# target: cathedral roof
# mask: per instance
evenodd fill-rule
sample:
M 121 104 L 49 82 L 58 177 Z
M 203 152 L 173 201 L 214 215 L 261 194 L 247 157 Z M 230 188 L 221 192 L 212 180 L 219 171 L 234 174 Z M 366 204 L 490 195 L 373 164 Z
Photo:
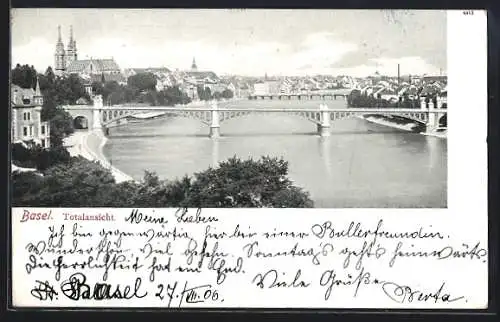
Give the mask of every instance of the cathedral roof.
M 104 81 L 107 82 L 111 81 L 115 81 L 119 83 L 124 82 L 126 82 L 126 78 L 123 75 L 119 74 L 104 74 Z M 91 75 L 91 81 L 94 82 L 101 82 L 102 80 L 103 75 L 101 74 L 95 74 Z
M 78 60 L 72 61 L 70 65 L 68 66 L 66 71 L 69 73 L 80 73 L 88 69 L 92 64 L 92 72 L 97 73 L 111 71 L 120 71 L 118 64 L 112 59 L 91 59 L 87 60 Z

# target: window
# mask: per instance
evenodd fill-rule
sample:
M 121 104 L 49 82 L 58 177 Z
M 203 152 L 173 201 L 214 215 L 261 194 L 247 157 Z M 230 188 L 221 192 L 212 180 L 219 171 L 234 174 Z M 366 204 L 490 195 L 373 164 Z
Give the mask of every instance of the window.
M 28 120 L 28 122 L 31 118 L 31 113 L 29 112 L 24 112 L 23 115 L 23 120 L 27 121 L 25 120 Z
M 45 135 L 45 127 L 43 124 L 41 127 L 41 134 L 44 135 Z
M 32 136 L 33 134 L 33 128 L 31 125 L 29 128 L 29 135 Z
M 28 135 L 28 131 L 27 127 L 23 127 L 23 135 L 26 136 Z
M 42 139 L 41 142 L 42 147 L 45 148 L 46 147 L 46 143 L 45 139 Z
M 27 112 L 27 120 L 31 120 L 31 113 L 29 112 Z

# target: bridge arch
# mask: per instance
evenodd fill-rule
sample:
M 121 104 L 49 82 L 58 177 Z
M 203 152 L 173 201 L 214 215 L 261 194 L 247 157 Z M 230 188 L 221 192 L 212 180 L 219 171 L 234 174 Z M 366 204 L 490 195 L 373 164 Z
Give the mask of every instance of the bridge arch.
M 428 114 L 423 111 L 416 111 L 411 113 L 397 114 L 385 113 L 376 111 L 372 113 L 366 112 L 361 113 L 353 111 L 354 112 L 330 112 L 330 120 L 333 121 L 341 120 L 351 118 L 356 116 L 360 116 L 379 115 L 396 117 L 408 119 L 424 125 L 428 122 Z
M 87 129 L 92 129 L 94 124 L 94 114 L 91 106 L 87 105 L 67 105 L 62 107 L 73 119 L 73 125 L 79 126 L 86 122 Z
M 229 120 L 242 117 L 245 117 L 249 115 L 263 115 L 272 114 L 274 112 L 258 111 L 252 110 L 254 111 L 219 111 L 219 120 L 221 124 Z M 274 114 L 284 114 L 299 117 L 308 121 L 315 124 L 321 124 L 321 117 L 320 112 L 313 111 L 309 112 L 296 112 L 292 111 L 287 113 L 279 112 L 275 112 Z
M 148 113 L 148 111 L 144 110 L 139 111 L 119 110 L 115 110 L 109 111 L 103 110 L 101 113 L 101 121 L 104 126 L 108 125 L 114 122 L 118 122 L 123 119 L 137 115 Z M 180 110 L 178 111 L 171 111 L 165 112 L 164 116 L 171 117 L 181 117 L 193 119 L 197 120 L 206 125 L 210 125 L 211 121 L 211 111 L 184 111 Z
M 89 124 L 89 120 L 87 117 L 83 116 L 80 115 L 73 118 L 73 125 L 75 129 L 89 129 L 90 123 Z

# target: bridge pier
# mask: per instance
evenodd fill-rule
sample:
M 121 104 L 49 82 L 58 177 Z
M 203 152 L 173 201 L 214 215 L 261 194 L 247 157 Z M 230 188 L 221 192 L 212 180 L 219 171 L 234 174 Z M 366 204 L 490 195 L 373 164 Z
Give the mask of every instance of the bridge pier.
M 210 129 L 209 136 L 211 138 L 216 138 L 220 137 L 220 129 L 219 114 L 217 102 L 214 101 L 212 104 L 211 119 Z
M 92 117 L 93 118 L 91 128 L 93 130 L 98 129 L 102 129 L 101 116 L 101 111 L 103 107 L 103 102 L 102 95 L 96 95 L 94 98 L 93 104 Z
M 320 108 L 321 112 L 320 117 L 321 123 L 317 126 L 318 135 L 322 137 L 326 137 L 330 136 L 330 113 L 328 110 L 328 106 L 325 104 L 320 104 Z
M 429 113 L 428 117 L 428 121 L 426 127 L 426 132 L 430 132 L 434 130 L 438 127 L 439 127 L 439 116 L 435 113 Z M 428 110 L 430 111 L 434 110 L 435 107 L 433 102 L 432 101 L 428 103 Z

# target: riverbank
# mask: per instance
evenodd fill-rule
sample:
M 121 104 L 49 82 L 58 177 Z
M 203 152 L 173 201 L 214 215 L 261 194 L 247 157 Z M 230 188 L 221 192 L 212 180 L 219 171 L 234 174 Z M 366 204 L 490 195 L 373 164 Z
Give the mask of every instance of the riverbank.
M 363 116 L 358 116 L 358 118 L 365 120 L 369 122 L 401 130 L 410 132 L 419 133 L 426 136 L 431 136 L 440 138 L 447 139 L 447 129 L 443 128 L 438 129 L 431 132 L 420 131 L 421 126 L 417 123 L 410 120 L 405 120 L 404 118 L 400 118 L 396 119 L 390 116 L 376 115 L 365 115 Z
M 107 141 L 107 139 L 101 129 L 91 131 L 79 131 L 66 138 L 64 144 L 71 156 L 81 156 L 91 161 L 97 161 L 104 167 L 109 169 L 114 177 L 117 183 L 134 180 L 133 178 L 115 167 L 108 161 L 103 152 L 103 148 Z

